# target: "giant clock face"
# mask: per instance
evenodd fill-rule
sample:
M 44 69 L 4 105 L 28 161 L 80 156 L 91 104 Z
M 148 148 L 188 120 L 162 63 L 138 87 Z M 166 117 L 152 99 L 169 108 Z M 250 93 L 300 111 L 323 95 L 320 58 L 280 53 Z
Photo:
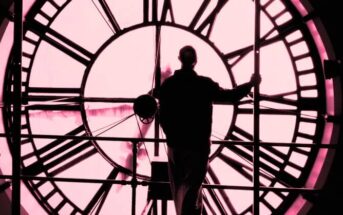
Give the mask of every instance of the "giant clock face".
M 22 134 L 30 135 L 22 139 L 22 174 L 41 177 L 132 180 L 132 141 L 136 138 L 147 138 L 156 139 L 156 144 L 148 142 L 138 144 L 137 173 L 138 180 L 149 180 L 152 160 L 166 160 L 166 146 L 160 140 L 164 135 L 158 124 L 158 119 L 149 124 L 141 123 L 133 111 L 133 99 L 158 87 L 161 82 L 180 66 L 177 58 L 179 49 L 185 45 L 192 45 L 198 51 L 198 63 L 195 69 L 200 75 L 208 76 L 225 88 L 231 88 L 248 81 L 253 72 L 254 2 L 246 0 L 131 0 L 127 1 L 85 0 L 45 0 L 26 2 L 28 10 L 24 21 L 22 88 L 23 97 Z M 273 188 L 314 188 L 328 156 L 328 151 L 314 146 L 333 143 L 333 124 L 326 121 L 324 115 L 334 115 L 332 82 L 324 77 L 322 60 L 331 58 L 317 30 L 315 21 L 309 9 L 296 0 L 263 0 L 261 10 L 261 95 L 260 134 L 261 142 L 272 144 L 260 146 L 260 184 Z M 205 183 L 228 185 L 233 189 L 204 189 L 204 205 L 208 214 L 252 214 L 253 191 L 253 147 L 236 141 L 251 142 L 253 138 L 253 107 L 251 98 L 245 98 L 238 105 L 214 104 L 212 140 L 229 140 L 229 142 L 213 145 L 211 149 L 210 166 Z M 28 195 L 33 196 L 40 207 L 48 213 L 71 214 L 87 214 L 91 213 L 110 214 L 116 209 L 116 214 L 131 214 L 131 186 L 113 184 L 60 182 L 41 180 L 24 180 Z M 306 207 L 307 200 L 296 191 L 261 190 L 259 201 L 261 214 L 272 214 L 297 213 Z M 13 92 L 12 81 L 11 57 L 4 76 L 3 119 L 4 130 L 8 131 L 12 125 L 11 97 Z M 147 186 L 138 186 L 136 212 L 141 213 L 146 204 Z M 90 140 L 57 138 L 62 135 L 118 138 L 111 141 L 94 139 Z M 29 213 L 37 212 L 28 202 L 23 198 L 22 203 Z M 55 139 L 29 137 L 36 134 L 56 135 Z M 286 145 L 290 143 L 302 143 L 306 147 Z M 285 146 L 273 146 L 272 143 L 281 143 Z M 170 204 L 170 214 L 174 213 L 172 204 Z M 13 142 L 8 138 L 9 150 Z

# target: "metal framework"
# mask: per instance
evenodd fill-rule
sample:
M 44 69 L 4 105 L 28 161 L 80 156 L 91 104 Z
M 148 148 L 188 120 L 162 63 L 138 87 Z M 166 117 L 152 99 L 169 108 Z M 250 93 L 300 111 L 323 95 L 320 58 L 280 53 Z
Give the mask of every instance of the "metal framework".
M 137 163 L 133 161 L 133 168 L 132 179 L 128 181 L 126 180 L 100 179 L 72 178 L 50 177 L 43 177 L 20 175 L 19 176 L 13 175 L 0 175 L 0 178 L 7 178 L 12 179 L 13 194 L 13 200 L 12 204 L 13 212 L 12 214 L 16 214 L 20 208 L 20 193 L 14 193 L 20 191 L 20 183 L 14 184 L 15 177 L 18 177 L 20 182 L 20 180 L 31 180 L 48 181 L 63 182 L 86 183 L 104 183 L 126 185 L 130 185 L 132 188 L 132 209 L 131 214 L 136 215 L 136 190 L 137 186 L 145 186 L 169 183 L 167 182 L 144 180 L 138 180 L 136 171 Z M 106 137 L 73 136 L 47 135 L 29 135 L 23 134 L 22 137 L 27 137 L 47 139 L 52 139 L 56 138 L 67 139 L 92 140 L 113 141 L 131 141 L 134 143 L 132 148 L 133 156 L 133 160 L 137 160 L 137 144 L 141 142 L 155 143 L 156 139 L 154 138 L 128 138 Z M 317 189 L 301 188 L 286 188 L 266 187 L 258 185 L 257 187 L 253 186 L 237 186 L 227 185 L 209 184 L 205 184 L 202 186 L 206 189 L 221 189 L 244 190 L 251 190 L 255 193 L 259 193 L 259 191 L 293 192 L 300 193 L 315 193 L 321 191 Z M 259 147 L 265 145 L 283 147 L 306 147 L 311 148 L 311 147 L 335 149 L 335 147 L 327 144 L 317 145 L 302 144 L 300 143 L 280 143 L 265 142 L 259 143 Z M 222 144 L 229 143 L 232 145 L 243 145 L 255 147 L 254 142 L 226 141 L 213 141 L 213 144 Z M 256 200 L 254 198 L 254 214 L 259 214 L 259 211 L 255 211 L 259 202 L 259 195 Z M 162 143 L 166 141 L 165 139 L 160 139 L 158 143 Z M 0 137 L 6 137 L 6 134 L 0 134 Z M 18 175 L 18 172 L 14 173 Z
M 61 181 L 65 182 L 86 183 L 105 183 L 127 185 L 132 186 L 132 215 L 136 215 L 136 190 L 137 186 L 146 186 L 154 184 L 165 184 L 166 182 L 153 181 L 147 180 L 137 180 L 137 144 L 141 142 L 153 143 L 158 146 L 159 143 L 165 142 L 165 139 L 160 139 L 158 135 L 156 138 L 131 138 L 82 136 L 64 135 L 35 135 L 21 134 L 21 113 L 22 107 L 21 80 L 22 38 L 23 31 L 22 16 L 22 1 L 15 1 L 15 21 L 14 44 L 14 77 L 13 128 L 10 134 L 0 134 L 0 137 L 12 138 L 14 145 L 12 153 L 13 159 L 13 171 L 12 175 L 0 175 L 0 178 L 7 178 L 12 179 L 12 214 L 20 214 L 20 180 L 26 180 Z M 132 180 L 128 181 L 124 180 L 72 178 L 44 177 L 38 177 L 22 175 L 21 170 L 21 158 L 20 154 L 21 137 L 51 139 L 55 138 L 62 139 L 96 140 L 109 141 L 132 141 L 133 165 Z M 254 165 L 253 174 L 253 186 L 249 187 L 243 186 L 235 186 L 211 184 L 204 184 L 204 188 L 219 189 L 228 189 L 253 190 L 253 213 L 256 215 L 260 214 L 259 199 L 259 191 L 270 190 L 281 192 L 288 191 L 288 192 L 311 193 L 319 191 L 315 189 L 299 188 L 287 188 L 261 187 L 259 180 L 260 175 L 259 173 L 260 163 L 259 159 L 260 155 L 259 147 L 265 145 L 283 147 L 313 147 L 334 149 L 334 146 L 326 144 L 319 144 L 283 143 L 259 142 L 259 133 L 260 129 L 259 124 L 259 117 L 260 113 L 259 106 L 259 86 L 256 84 L 254 92 L 254 139 L 252 142 L 230 141 L 213 141 L 213 144 L 219 144 L 230 143 L 228 147 L 231 145 L 239 145 L 250 146 L 254 148 L 253 153 L 253 161 Z M 261 9 L 259 0 L 255 0 L 255 27 L 254 62 L 254 73 L 260 75 L 259 53 L 260 45 L 260 13 Z M 112 100 L 97 98 L 89 98 L 88 101 L 104 101 L 111 102 Z M 156 77 L 157 85 L 159 85 L 158 81 L 160 78 Z M 158 77 L 161 71 L 156 71 Z M 157 124 L 154 129 L 159 129 Z
M 21 164 L 21 142 L 20 144 L 21 136 L 21 107 L 22 101 L 21 90 L 21 86 L 22 58 L 22 44 L 23 26 L 22 22 L 23 18 L 23 4 L 22 0 L 14 2 L 15 13 L 14 42 L 14 71 L 14 104 L 13 129 L 11 133 L 13 140 L 12 167 L 12 176 L 13 174 L 12 183 L 13 190 L 12 195 L 12 214 L 20 214 L 20 196 Z

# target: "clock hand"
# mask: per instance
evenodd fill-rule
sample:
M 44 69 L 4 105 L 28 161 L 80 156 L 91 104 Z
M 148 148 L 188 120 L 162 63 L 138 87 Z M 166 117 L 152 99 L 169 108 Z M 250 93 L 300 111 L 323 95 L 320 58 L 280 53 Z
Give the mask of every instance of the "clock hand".
M 53 119 L 55 117 L 67 118 L 74 117 L 76 122 L 81 123 L 81 117 L 79 114 L 75 114 L 75 111 L 63 110 L 64 111 L 47 110 L 43 110 L 41 111 L 30 111 L 29 116 L 32 117 L 45 117 L 49 119 Z M 100 116 L 98 115 L 107 116 L 114 115 L 132 110 L 132 107 L 128 105 L 119 105 L 121 106 L 110 108 L 89 109 L 85 109 L 88 116 Z M 69 106 L 72 103 L 68 103 Z M 129 117 L 133 116 L 133 114 L 129 116 Z M 125 119 L 124 122 L 127 118 L 123 118 Z
M 124 105 L 120 105 L 116 107 L 101 108 L 85 109 L 86 113 L 88 117 L 105 116 L 113 116 L 127 112 L 132 112 L 133 110 L 132 106 L 125 104 Z M 46 110 L 44 111 L 34 112 L 30 111 L 30 117 L 46 117 L 52 119 L 55 117 L 60 117 L 65 118 L 76 117 L 76 122 L 81 123 L 81 116 L 75 113 L 75 111 L 56 111 Z M 98 136 L 103 134 L 107 132 L 124 122 L 136 114 L 131 114 L 119 120 L 97 129 L 90 131 L 94 136 Z M 143 124 L 141 132 L 134 135 L 138 137 L 141 136 L 145 136 L 147 132 L 150 127 L 151 126 L 147 124 Z M 132 148 L 131 144 L 124 148 L 128 148 L 130 153 L 132 153 Z M 61 100 L 61 98 L 54 100 L 55 103 Z M 68 106 L 75 103 L 67 103 Z M 140 148 L 142 144 L 138 144 L 138 148 Z M 49 105 L 51 102 L 49 100 Z M 63 100 L 66 98 L 62 98 Z
M 155 62 L 154 73 L 152 83 L 152 89 L 157 88 L 155 89 L 159 89 L 160 84 L 161 70 L 161 64 L 160 66 L 161 60 L 161 54 L 160 50 L 161 46 L 161 27 L 160 25 L 156 25 L 155 40 Z
M 165 69 L 161 71 L 161 84 L 169 77 L 173 74 L 172 73 L 170 66 L 168 65 Z M 159 97 L 159 93 L 157 89 L 153 88 L 152 89 L 152 90 L 148 92 L 148 95 L 150 95 L 158 99 Z
M 152 90 L 154 89 L 158 92 L 160 87 L 161 81 L 161 64 L 160 66 L 161 60 L 161 54 L 160 50 L 161 46 L 161 25 L 157 24 L 156 23 L 155 43 L 155 48 L 156 52 L 155 57 L 155 63 L 154 82 L 155 87 L 152 88 Z M 159 156 L 159 141 L 158 143 L 159 135 L 159 116 L 157 115 L 155 116 L 154 131 L 154 136 L 156 140 L 154 144 L 154 154 L 155 156 Z
M 86 109 L 86 112 L 88 116 L 100 116 L 98 115 L 107 116 L 111 116 L 124 113 L 125 112 L 132 112 L 132 106 L 124 104 L 125 105 L 120 105 L 116 107 L 103 108 L 93 109 Z

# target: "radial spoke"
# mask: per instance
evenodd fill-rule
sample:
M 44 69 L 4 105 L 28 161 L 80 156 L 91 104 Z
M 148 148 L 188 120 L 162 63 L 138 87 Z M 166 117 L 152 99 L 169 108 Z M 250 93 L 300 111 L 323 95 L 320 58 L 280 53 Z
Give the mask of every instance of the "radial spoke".
M 151 123 L 147 124 L 143 123 L 143 124 L 144 125 L 140 126 L 139 121 L 137 116 L 135 116 L 139 132 L 139 135 L 142 139 L 145 138 L 146 135 L 152 124 Z M 140 142 L 139 144 L 138 142 L 137 149 L 140 150 L 140 148 L 143 144 L 146 153 L 151 164 L 151 159 L 148 152 L 145 142 Z
M 99 136 L 109 131 L 119 125 L 123 123 L 129 119 L 136 114 L 133 114 L 135 113 L 131 114 L 117 121 L 106 126 L 96 130 L 97 131 L 101 131 L 99 130 L 105 129 L 94 136 Z M 92 131 L 93 134 L 97 133 L 93 131 Z

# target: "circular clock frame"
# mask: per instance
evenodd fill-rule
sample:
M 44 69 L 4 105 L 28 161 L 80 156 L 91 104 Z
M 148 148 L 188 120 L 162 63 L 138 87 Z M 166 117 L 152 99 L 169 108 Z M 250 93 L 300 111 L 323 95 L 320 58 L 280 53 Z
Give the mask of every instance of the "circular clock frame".
M 317 50 L 317 45 L 313 37 L 306 24 L 296 23 L 296 20 L 294 25 L 298 24 L 302 34 L 308 44 L 310 56 L 314 61 L 314 72 L 317 82 L 316 86 L 309 86 L 308 88 L 312 90 L 314 89 L 318 92 L 318 96 L 314 99 L 309 99 L 297 100 L 297 112 L 296 128 L 299 128 L 301 121 L 314 121 L 301 115 L 301 111 L 314 110 L 311 106 L 314 102 L 319 106 L 314 107 L 318 114 L 316 121 L 316 132 L 312 137 L 317 144 L 321 144 L 323 139 L 325 127 L 328 122 L 324 118 L 328 111 L 326 106 L 327 100 L 324 72 L 322 68 L 322 60 Z M 221 58 L 223 62 L 227 62 L 229 54 L 224 54 L 209 40 L 207 36 L 202 34 L 202 30 L 207 26 L 198 26 L 198 31 L 195 31 L 188 26 L 179 25 L 172 22 L 167 22 L 163 23 L 157 22 L 157 24 L 152 21 L 145 22 L 147 23 L 142 23 L 142 27 L 148 25 L 155 26 L 160 25 L 169 26 L 193 33 L 202 40 L 206 42 Z M 6 77 L 7 75 L 4 91 L 4 104 L 5 102 L 4 114 L 6 129 L 9 131 L 11 127 L 11 121 L 12 115 L 11 102 L 5 100 L 5 98 L 10 98 L 12 95 L 11 82 L 12 77 L 11 70 L 11 61 L 9 61 Z M 308 178 L 312 171 L 311 167 L 319 154 L 320 146 L 318 147 L 312 147 L 306 166 L 303 167 L 300 180 L 295 183 L 296 187 L 301 187 L 307 184 Z M 279 207 L 275 209 L 274 213 L 284 212 L 293 205 L 295 199 L 299 198 L 298 193 L 294 193 L 284 201 L 282 203 Z M 302 16 L 290 1 L 287 1 L 287 8 L 294 13 L 292 13 L 294 20 L 299 19 L 306 22 L 312 19 L 311 15 L 306 16 Z M 231 138 L 234 141 L 243 139 L 237 137 L 239 134 L 245 136 L 244 141 L 249 141 L 245 132 L 231 126 L 226 136 Z M 306 90 L 307 87 L 302 87 L 299 76 L 304 75 L 300 73 L 296 75 L 295 74 L 297 86 L 296 95 L 298 99 L 302 97 L 301 93 Z M 284 103 L 291 104 L 295 101 L 273 96 L 275 97 L 262 97 L 262 100 L 277 101 L 281 101 Z M 27 17 L 27 22 L 30 18 L 30 13 L 33 14 L 40 10 L 45 2 L 41 1 L 40 3 L 36 3 Z M 112 39 L 121 36 L 135 28 L 139 28 L 139 24 L 137 26 L 120 31 L 123 34 L 117 34 L 105 43 L 103 47 L 106 47 L 106 44 L 110 44 Z M 35 195 L 39 202 L 43 200 L 42 196 L 33 188 L 33 183 L 26 182 L 28 186 Z M 219 156 L 224 156 L 219 153 L 226 147 L 224 146 L 219 146 L 212 155 L 211 160 L 213 160 Z M 236 104 L 234 107 L 234 112 L 245 112 L 245 114 L 251 114 L 252 110 L 241 108 Z M 293 22 L 292 25 L 280 25 L 280 29 L 283 29 L 285 34 L 288 35 L 290 29 L 294 24 Z M 83 104 L 81 107 L 83 122 L 87 125 L 87 115 Z M 287 48 L 290 54 L 292 45 L 295 41 L 288 42 L 286 39 L 282 39 L 284 43 L 288 44 Z M 237 85 L 233 73 L 228 73 L 233 86 Z M 53 210 L 53 207 L 49 206 L 47 201 L 42 203 L 47 211 Z M 296 67 L 295 63 L 300 56 L 289 55 L 293 60 L 293 67 Z M 85 134 L 91 136 L 90 128 L 86 126 L 84 130 Z M 44 30 L 44 26 L 35 26 L 36 30 L 39 29 L 39 31 Z M 272 20 L 272 16 L 265 10 L 262 11 Z M 238 114 L 234 114 L 232 121 L 232 125 L 234 123 Z M 266 45 L 273 42 L 274 38 L 271 40 L 265 40 Z M 263 199 L 269 192 L 266 192 L 260 196 Z M 291 142 L 296 142 L 297 135 L 294 136 Z M 247 159 L 251 159 L 249 153 L 245 155 Z M 25 165 L 23 165 L 24 171 L 25 172 L 33 174 L 28 170 L 25 171 Z M 229 72 L 230 70 L 231 72 L 230 65 L 226 63 Z M 24 98 L 27 96 L 25 89 L 23 92 Z M 282 164 L 284 167 L 290 164 L 286 162 Z M 298 133 L 304 137 L 309 135 Z M 124 168 L 123 170 L 130 174 L 130 170 L 128 171 Z M 8 139 L 9 144 L 11 147 L 11 140 Z M 276 182 L 276 181 L 272 183 L 272 187 Z M 206 23 L 211 27 L 213 25 Z M 26 79 L 29 80 L 29 74 Z M 29 67 L 27 71 L 31 71 Z M 24 86 L 28 89 L 28 85 Z M 74 205 L 71 201 L 70 205 Z M 278 26 L 275 21 L 275 26 Z M 268 154 L 263 155 L 268 157 Z M 26 27 L 30 28 L 28 24 Z

